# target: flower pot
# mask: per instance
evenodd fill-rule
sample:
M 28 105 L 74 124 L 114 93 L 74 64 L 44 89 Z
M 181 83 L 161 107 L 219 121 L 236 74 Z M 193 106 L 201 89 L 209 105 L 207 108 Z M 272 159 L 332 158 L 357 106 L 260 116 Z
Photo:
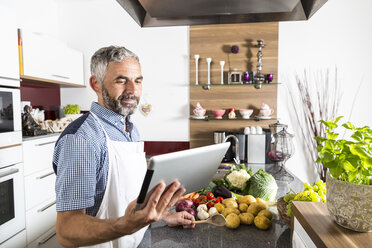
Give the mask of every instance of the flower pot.
M 334 180 L 328 171 L 327 176 L 327 195 L 326 193 L 327 201 L 327 207 L 331 215 L 336 223 L 348 229 L 360 232 L 372 232 L 372 185 L 360 185 L 346 182 L 335 179 Z

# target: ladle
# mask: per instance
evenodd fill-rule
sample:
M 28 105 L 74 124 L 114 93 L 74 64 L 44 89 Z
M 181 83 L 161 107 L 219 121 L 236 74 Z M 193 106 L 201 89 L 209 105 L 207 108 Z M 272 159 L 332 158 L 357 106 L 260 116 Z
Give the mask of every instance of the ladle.
M 218 226 L 224 226 L 226 222 L 226 220 L 224 216 L 220 214 L 217 214 L 205 220 L 193 221 L 192 224 L 196 224 L 207 223 L 212 224 Z

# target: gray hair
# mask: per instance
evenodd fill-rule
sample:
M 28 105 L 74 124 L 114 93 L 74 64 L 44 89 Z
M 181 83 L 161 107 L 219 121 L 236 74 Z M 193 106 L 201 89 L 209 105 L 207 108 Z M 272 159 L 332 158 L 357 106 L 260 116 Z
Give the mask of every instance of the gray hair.
M 112 46 L 108 46 L 110 47 L 104 47 L 95 52 L 91 59 L 90 69 L 91 71 L 91 75 L 94 76 L 103 86 L 105 76 L 109 62 L 121 62 L 127 58 L 131 57 L 137 60 L 138 64 L 139 63 L 139 59 L 137 55 L 124 47 Z

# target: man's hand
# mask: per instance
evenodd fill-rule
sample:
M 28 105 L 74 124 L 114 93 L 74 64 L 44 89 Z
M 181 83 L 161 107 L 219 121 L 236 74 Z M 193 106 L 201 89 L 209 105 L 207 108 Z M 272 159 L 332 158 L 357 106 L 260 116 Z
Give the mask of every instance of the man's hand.
M 118 238 L 125 235 L 129 235 L 139 230 L 149 224 L 158 221 L 168 214 L 168 210 L 173 206 L 185 191 L 185 189 L 181 187 L 179 182 L 175 182 L 168 187 L 163 183 L 159 184 L 150 196 L 147 205 L 141 210 L 135 210 L 137 200 L 132 201 L 128 206 L 125 212 L 125 215 L 116 219 L 101 219 L 87 215 L 85 213 L 85 209 L 72 211 L 58 212 L 57 217 L 57 236 L 59 241 L 63 246 L 68 247 L 87 246 L 101 243 Z
M 171 213 L 165 216 L 164 216 L 163 220 L 168 226 L 172 227 L 176 226 L 181 225 L 185 228 L 194 228 L 196 224 L 192 224 L 192 221 L 195 221 L 195 217 L 186 211 L 182 211 L 182 212 Z
M 169 209 L 175 204 L 185 191 L 185 189 L 181 187 L 179 182 L 173 182 L 167 189 L 165 184 L 161 183 L 156 187 L 154 191 L 151 195 L 146 205 L 143 209 L 139 210 L 135 210 L 137 200 L 131 202 L 128 206 L 125 212 L 125 215 L 117 220 L 116 226 L 117 230 L 121 230 L 127 235 L 129 230 L 130 232 L 129 234 L 133 233 L 137 231 L 143 227 L 152 223 L 158 221 L 168 214 Z

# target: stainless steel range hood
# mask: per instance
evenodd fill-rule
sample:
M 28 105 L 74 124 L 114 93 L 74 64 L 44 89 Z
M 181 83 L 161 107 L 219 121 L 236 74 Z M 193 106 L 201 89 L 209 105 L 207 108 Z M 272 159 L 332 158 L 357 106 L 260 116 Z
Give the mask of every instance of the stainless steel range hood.
M 116 0 L 141 27 L 178 26 L 183 26 L 217 24 L 248 23 L 257 22 L 288 21 L 307 20 L 318 10 L 324 5 L 327 0 Z

